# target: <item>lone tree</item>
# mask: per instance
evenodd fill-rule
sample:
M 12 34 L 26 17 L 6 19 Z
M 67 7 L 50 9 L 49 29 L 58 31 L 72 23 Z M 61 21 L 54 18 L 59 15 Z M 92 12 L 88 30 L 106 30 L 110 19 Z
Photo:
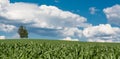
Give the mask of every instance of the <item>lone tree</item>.
M 28 33 L 27 29 L 23 26 L 20 26 L 18 30 L 18 35 L 19 33 L 20 38 L 28 38 Z

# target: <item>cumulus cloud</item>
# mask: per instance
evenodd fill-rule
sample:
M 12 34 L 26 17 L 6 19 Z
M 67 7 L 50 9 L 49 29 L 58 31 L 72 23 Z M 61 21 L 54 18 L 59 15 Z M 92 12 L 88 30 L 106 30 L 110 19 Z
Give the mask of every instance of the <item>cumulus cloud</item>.
M 66 11 L 62 10 L 55 6 L 39 5 L 41 6 L 34 4 L 20 2 L 10 3 L 10 1 L 8 0 L 0 0 L 0 23 L 4 23 L 3 27 L 0 28 L 5 28 L 5 29 L 1 31 L 7 31 L 5 23 L 6 24 L 8 25 L 6 26 L 12 28 L 9 30 L 14 30 L 12 29 L 20 25 L 21 24 L 26 25 L 30 32 L 32 32 L 38 34 L 42 36 L 60 37 L 63 38 L 70 37 L 72 38 L 81 36 L 82 31 L 77 28 L 80 27 L 88 27 L 92 25 L 87 23 L 87 18 L 84 17 L 77 14 L 75 14 L 69 11 Z
M 82 30 L 81 30 L 77 28 L 64 28 L 61 32 L 63 36 L 68 37 L 82 37 Z
M 9 1 L 7 0 L 0 0 L 0 8 L 4 7 L 9 5 Z
M 118 5 L 115 5 L 111 7 L 106 8 L 103 10 L 109 22 L 109 23 L 119 25 L 120 27 L 120 5 L 116 4 Z
M 76 14 L 74 14 L 68 11 L 63 11 L 54 6 L 49 6 L 43 5 L 39 7 L 41 11 L 42 10 L 44 10 L 40 12 L 42 13 L 40 13 L 42 17 L 39 17 L 39 18 L 35 20 L 35 24 L 32 25 L 36 27 L 40 27 L 45 28 L 43 27 L 50 28 L 57 28 L 68 27 L 72 27 L 83 26 L 79 24 L 82 23 L 86 22 L 87 19 L 83 17 Z
M 8 19 L 9 20 L 13 21 L 14 20 L 15 21 L 27 23 L 35 18 L 37 12 L 36 12 L 38 7 L 37 6 L 33 4 L 20 3 L 16 3 L 12 4 L 13 3 L 9 4 L 9 5 L 4 7 L 4 8 L 1 9 L 0 16 Z M 2 5 L 1 4 L 1 6 L 2 6 Z
M 13 25 L 9 25 L 3 24 L 0 23 L 0 31 L 9 32 L 10 32 L 16 29 L 17 28 Z
M 79 39 L 72 39 L 71 37 L 67 37 L 61 40 L 70 41 L 79 41 Z
M 5 36 L 0 36 L 0 39 L 5 39 Z
M 8 19 L 8 20 L 24 23 L 31 23 L 31 26 L 43 28 L 54 28 L 69 27 L 76 27 L 81 26 L 79 27 L 84 26 L 79 23 L 83 23 L 84 24 L 87 20 L 86 18 L 76 14 L 72 13 L 68 11 L 64 11 L 54 6 L 50 6 L 44 5 L 39 6 L 34 4 L 24 3 L 20 2 L 22 3 L 9 3 L 9 5 L 4 7 L 5 8 L 1 8 L 1 11 L 0 16 Z
M 120 38 L 119 40 L 120 36 L 119 33 L 120 35 L 120 28 L 116 27 L 111 27 L 111 25 L 109 24 L 101 24 L 98 26 L 94 26 L 86 28 L 83 30 L 83 35 L 89 40 L 87 41 L 91 41 L 96 42 L 94 41 L 99 42 L 112 42 L 110 41 L 115 42 L 120 42 Z
M 99 10 L 95 8 L 97 7 L 91 7 L 89 8 L 90 14 L 94 14 Z

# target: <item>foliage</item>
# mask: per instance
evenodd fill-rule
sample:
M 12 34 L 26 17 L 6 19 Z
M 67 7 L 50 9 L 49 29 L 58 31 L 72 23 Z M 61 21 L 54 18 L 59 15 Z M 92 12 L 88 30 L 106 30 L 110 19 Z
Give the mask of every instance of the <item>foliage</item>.
M 20 26 L 18 30 L 18 34 L 20 35 L 20 38 L 28 38 L 28 33 L 27 29 L 23 26 Z
M 67 41 L 63 41 L 47 40 L 1 40 L 0 43 L 0 59 L 120 59 L 120 43 L 93 43 L 83 42 Z

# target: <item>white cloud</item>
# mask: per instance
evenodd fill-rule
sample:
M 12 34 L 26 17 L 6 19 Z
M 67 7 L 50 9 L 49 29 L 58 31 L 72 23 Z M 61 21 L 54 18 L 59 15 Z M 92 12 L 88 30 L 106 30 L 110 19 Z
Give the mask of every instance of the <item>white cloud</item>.
M 105 34 L 109 34 L 107 35 L 112 34 L 114 34 L 114 32 L 111 26 L 108 24 L 105 25 L 101 24 L 102 25 L 90 27 L 86 28 L 85 29 L 83 32 L 87 38 L 88 37 L 95 36 L 96 34 L 99 35 L 100 33 L 100 35 L 103 34 L 104 35 Z M 98 34 L 98 33 L 99 33 L 99 34 Z
M 2 24 L 0 22 L 0 31 L 9 32 L 14 31 L 16 28 L 14 25 Z
M 78 27 L 83 27 L 84 22 L 86 24 L 87 19 L 86 18 L 76 14 L 72 13 L 68 11 L 64 11 L 54 6 L 49 6 L 43 5 L 39 6 L 34 4 L 24 3 L 20 2 L 22 3 L 9 3 L 9 5 L 4 7 L 5 8 L 1 8 L 0 16 L 1 16 L 15 22 L 27 23 L 31 23 L 31 26 L 42 28 L 55 28 L 70 27 L 76 27 L 80 26 Z M 88 26 L 90 25 L 88 24 L 87 24 Z M 82 26 L 81 24 L 82 22 Z
M 111 7 L 106 8 L 103 10 L 107 17 L 108 21 L 112 24 L 120 25 L 120 5 L 116 4 L 118 5 L 115 5 Z
M 100 24 L 99 26 L 95 26 L 86 28 L 83 30 L 83 34 L 88 40 L 89 41 L 94 41 L 99 42 L 97 41 L 106 42 L 112 42 L 110 41 L 116 42 L 120 42 L 120 38 L 119 40 L 120 36 L 119 33 L 120 35 L 120 28 L 116 27 L 111 27 L 111 25 L 107 24 L 103 25 L 105 24 Z
M 67 37 L 61 40 L 70 41 L 80 41 L 77 39 L 72 39 L 71 37 Z
M 69 37 L 73 38 L 77 37 L 81 37 L 82 33 L 83 32 L 76 27 L 88 27 L 92 25 L 87 23 L 87 19 L 84 17 L 77 14 L 75 14 L 69 11 L 64 11 L 55 6 L 51 6 L 43 5 L 39 6 L 35 4 L 26 3 L 20 2 L 11 3 L 7 0 L 4 1 L 4 3 L 0 0 L 1 3 L 0 4 L 1 8 L 0 6 L 0 17 L 4 18 L 3 19 L 2 22 L 0 22 L 0 23 L 5 23 L 5 24 L 2 24 L 2 27 L 0 28 L 5 28 L 1 30 L 4 31 L 8 31 L 8 30 L 9 29 L 10 32 L 11 31 L 16 27 L 20 25 L 18 24 L 23 24 L 23 25 L 28 27 L 31 32 L 35 33 L 39 33 L 41 35 L 45 36 L 49 36 L 49 35 L 54 37 L 54 35 L 62 37 L 61 36 L 63 37 L 61 38 Z M 5 25 L 6 24 L 7 24 L 7 26 Z M 9 27 L 10 27 L 10 28 L 6 28 Z
M 68 11 L 63 11 L 54 6 L 50 6 L 42 5 L 39 7 L 41 11 L 40 13 L 41 17 L 37 17 L 39 18 L 34 21 L 36 23 L 32 25 L 36 27 L 39 27 L 46 28 L 44 27 L 49 28 L 57 28 L 68 27 L 72 27 L 83 26 L 79 23 L 85 23 L 87 19 L 83 17 L 76 14 L 74 14 Z
M 0 0 L 0 8 L 4 7 L 9 5 L 9 1 L 7 0 Z
M 83 37 L 83 31 L 77 28 L 65 28 L 59 32 L 63 34 L 60 35 L 63 37 L 63 41 L 64 40 L 77 41 L 81 41 L 84 40 Z
M 91 7 L 89 8 L 90 14 L 97 14 L 95 13 L 99 10 L 95 8 L 97 7 Z
M 0 39 L 5 39 L 5 36 L 0 36 Z
M 23 3 L 16 3 L 12 4 L 13 3 L 9 4 L 9 5 L 4 7 L 3 9 L 2 7 L 0 14 L 1 16 L 10 20 L 14 20 L 15 22 L 15 20 L 19 22 L 23 22 L 26 23 L 27 21 L 27 23 L 31 21 L 36 18 L 38 10 L 38 6 L 33 4 Z
M 81 30 L 77 28 L 65 28 L 61 31 L 62 33 L 62 35 L 68 37 L 72 37 L 76 36 L 77 37 L 81 37 L 82 35 L 82 30 Z

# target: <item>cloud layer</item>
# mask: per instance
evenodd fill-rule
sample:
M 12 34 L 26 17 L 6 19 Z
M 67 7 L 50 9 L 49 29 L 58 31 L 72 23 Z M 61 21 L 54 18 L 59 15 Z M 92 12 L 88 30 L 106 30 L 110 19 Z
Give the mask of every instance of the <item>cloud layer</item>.
M 16 29 L 16 27 L 12 25 L 0 24 L 0 31 L 9 32 L 10 32 Z
M 119 40 L 120 36 L 119 33 L 120 35 L 120 28 L 115 27 L 111 27 L 111 25 L 109 24 L 104 24 L 106 25 L 102 24 L 98 25 L 100 26 L 95 26 L 89 27 L 84 29 L 83 32 L 84 36 L 89 40 L 87 41 L 91 41 L 95 42 L 93 41 L 100 42 L 120 42 L 120 38 Z
M 32 24 L 31 25 L 31 26 L 43 28 L 55 28 L 70 27 L 76 27 L 81 26 L 79 27 L 83 26 L 82 27 L 84 26 L 82 24 L 86 22 L 87 19 L 84 17 L 80 16 L 76 14 L 74 14 L 68 11 L 64 11 L 54 6 L 49 6 L 43 5 L 39 6 L 34 4 L 24 3 L 11 3 L 7 4 L 9 3 L 5 4 L 7 3 L 2 3 L 1 6 L 0 11 L 1 9 L 1 14 L 0 12 L 1 17 L 8 18 L 6 19 L 16 22 L 29 24 L 28 23 Z
M 5 39 L 5 36 L 0 36 L 0 39 Z
M 28 27 L 26 28 L 29 28 L 30 32 L 36 33 L 43 36 L 48 36 L 55 37 L 53 36 L 64 38 L 67 36 L 73 38 L 71 37 L 75 37 L 75 35 L 80 36 L 81 32 L 82 34 L 81 30 L 77 29 L 77 27 L 87 27 L 91 26 L 91 25 L 87 23 L 87 19 L 86 18 L 76 14 L 72 13 L 68 11 L 64 11 L 60 9 L 55 6 L 51 6 L 43 5 L 39 6 L 35 4 L 24 3 L 20 2 L 16 3 L 10 3 L 9 0 L 1 0 L 0 3 L 0 12 L 1 24 L 5 24 L 4 25 L 2 28 L 6 27 L 6 25 L 11 28 L 10 31 L 11 31 L 16 27 L 21 25 L 19 24 L 22 24 Z M 5 30 L 3 29 L 2 31 L 6 31 L 6 28 Z
M 97 14 L 95 13 L 99 10 L 95 8 L 97 7 L 91 7 L 89 8 L 90 14 Z
M 120 27 L 120 5 L 116 4 L 118 5 L 115 5 L 111 7 L 106 8 L 103 10 L 106 15 L 109 22 L 109 23 L 119 25 Z

